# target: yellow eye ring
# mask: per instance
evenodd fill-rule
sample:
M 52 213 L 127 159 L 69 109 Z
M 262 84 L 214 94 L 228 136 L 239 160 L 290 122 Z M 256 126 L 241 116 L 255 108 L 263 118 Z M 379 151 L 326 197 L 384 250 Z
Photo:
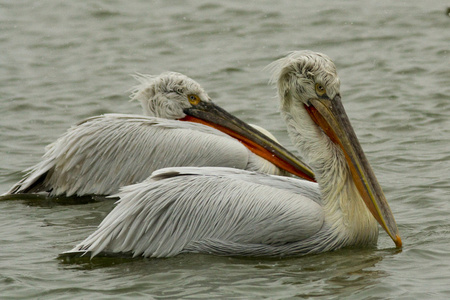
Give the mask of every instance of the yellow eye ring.
M 201 100 L 200 99 L 197 95 L 193 94 L 189 94 L 188 96 L 187 94 L 187 97 L 189 101 L 192 105 L 196 105 L 200 103 Z
M 322 96 L 325 94 L 326 94 L 326 90 L 321 84 L 317 83 L 315 86 L 315 90 L 317 94 L 317 95 Z

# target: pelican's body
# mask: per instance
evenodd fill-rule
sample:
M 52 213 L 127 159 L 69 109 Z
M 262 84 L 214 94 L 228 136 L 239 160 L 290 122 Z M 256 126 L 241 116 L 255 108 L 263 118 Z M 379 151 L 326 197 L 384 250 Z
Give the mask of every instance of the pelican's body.
M 348 245 L 373 245 L 377 242 L 378 230 L 376 221 L 369 212 L 363 211 L 368 227 L 359 230 L 370 230 L 364 239 L 355 241 L 358 232 L 341 231 L 344 221 L 338 212 L 328 215 L 317 184 L 288 177 L 274 176 L 240 170 L 223 168 L 171 168 L 155 171 L 152 177 L 141 183 L 125 187 L 117 196 L 121 199 L 117 206 L 105 219 L 95 232 L 69 252 L 78 254 L 87 251 L 91 255 L 117 253 L 148 257 L 169 257 L 188 252 L 222 255 L 257 256 L 291 256 L 332 250 Z M 339 220 L 338 224 L 334 223 L 334 218 Z
M 26 177 L 12 187 L 7 194 L 44 192 L 52 196 L 63 195 L 67 196 L 102 195 L 109 195 L 117 192 L 120 187 L 139 182 L 145 179 L 154 171 L 161 168 L 175 166 L 220 166 L 251 170 L 273 174 L 284 174 L 282 170 L 270 162 L 250 151 L 244 144 L 219 130 L 200 123 L 180 121 L 188 116 L 195 121 L 203 121 L 188 114 L 195 110 L 195 105 L 211 105 L 211 109 L 216 109 L 205 92 L 198 83 L 180 73 L 164 73 L 158 77 L 144 76 L 136 77 L 142 82 L 134 91 L 133 98 L 140 101 L 146 116 L 115 114 L 107 114 L 87 119 L 72 127 L 62 136 L 48 147 L 42 161 L 30 169 Z
M 309 51 L 296 52 L 274 63 L 275 77 L 277 81 L 282 113 L 287 124 L 291 138 L 312 168 L 316 175 L 317 183 L 290 178 L 253 173 L 241 170 L 221 168 L 172 168 L 155 171 L 150 178 L 139 184 L 124 187 L 118 195 L 120 199 L 116 207 L 104 220 L 93 234 L 74 248 L 68 254 L 130 253 L 135 256 L 166 257 L 188 252 L 208 253 L 224 255 L 281 256 L 323 252 L 351 245 L 362 246 L 375 245 L 378 235 L 377 220 L 400 248 L 401 243 L 396 224 L 382 192 L 360 147 L 340 102 L 339 82 L 334 65 L 327 56 Z

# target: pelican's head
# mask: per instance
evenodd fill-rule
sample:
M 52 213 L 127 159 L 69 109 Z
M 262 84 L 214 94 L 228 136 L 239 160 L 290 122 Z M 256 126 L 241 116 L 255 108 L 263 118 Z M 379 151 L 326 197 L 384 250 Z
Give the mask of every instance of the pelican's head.
M 308 105 L 310 99 L 321 97 L 327 97 L 331 99 L 340 94 L 340 81 L 334 64 L 330 58 L 323 54 L 314 52 L 307 50 L 302 51 L 296 51 L 291 53 L 287 56 L 276 61 L 268 66 L 274 72 L 271 81 L 277 83 L 278 91 L 280 96 L 281 108 L 286 110 L 291 105 L 305 104 Z
M 142 83 L 135 87 L 131 96 L 132 100 L 140 100 L 145 115 L 176 120 L 200 123 L 217 129 L 241 141 L 249 150 L 271 162 L 282 169 L 293 174 L 314 182 L 314 175 L 311 169 L 289 152 L 289 151 L 267 136 L 229 113 L 217 105 L 213 103 L 207 94 L 197 82 L 190 78 L 182 74 L 174 72 L 165 72 L 158 76 L 142 75 L 137 75 L 134 77 Z
M 340 148 L 344 155 L 353 180 L 361 197 L 372 214 L 393 240 L 399 248 L 402 244 L 397 226 L 383 192 L 368 162 L 351 125 L 341 101 L 340 90 L 340 84 L 335 65 L 328 56 L 310 51 L 298 51 L 290 54 L 286 57 L 276 61 L 269 66 L 274 70 L 273 81 L 277 82 L 280 101 L 282 111 L 291 115 L 298 113 L 305 117 L 309 116 L 311 120 L 307 124 L 311 127 L 319 127 L 335 146 Z M 316 152 L 320 149 L 310 149 Z M 300 128 L 298 130 L 309 130 Z
M 131 99 L 140 101 L 142 107 L 145 115 L 171 119 L 180 119 L 186 116 L 183 110 L 192 107 L 192 103 L 203 102 L 210 102 L 209 96 L 197 82 L 190 78 L 180 73 L 174 72 L 166 72 L 156 76 L 138 74 L 134 76 L 140 83 L 132 91 Z

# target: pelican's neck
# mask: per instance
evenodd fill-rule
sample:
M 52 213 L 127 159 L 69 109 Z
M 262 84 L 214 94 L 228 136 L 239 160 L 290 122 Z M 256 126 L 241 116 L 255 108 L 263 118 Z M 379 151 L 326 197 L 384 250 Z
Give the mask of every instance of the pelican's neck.
M 361 198 L 353 180 L 343 152 L 312 120 L 303 105 L 297 106 L 291 101 L 285 101 L 284 103 L 291 103 L 291 107 L 281 107 L 282 113 L 285 120 L 291 140 L 295 145 L 306 162 L 310 165 L 316 176 L 316 180 L 319 186 L 322 198 L 322 202 L 329 225 L 333 228 L 340 234 L 346 234 L 345 238 L 349 243 L 356 244 L 367 244 L 376 242 L 378 231 L 376 220 L 372 216 Z

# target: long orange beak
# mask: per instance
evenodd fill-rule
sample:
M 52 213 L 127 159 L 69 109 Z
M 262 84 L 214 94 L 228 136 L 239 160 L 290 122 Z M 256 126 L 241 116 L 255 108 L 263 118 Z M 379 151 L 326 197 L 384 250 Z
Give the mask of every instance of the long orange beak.
M 180 120 L 200 123 L 215 128 L 235 138 L 240 141 L 251 151 L 257 155 L 269 161 L 280 168 L 286 171 L 309 181 L 315 181 L 315 176 L 311 169 L 304 163 L 282 146 L 254 128 L 229 113 L 212 102 L 199 102 L 198 104 L 184 110 L 186 116 Z
M 351 172 L 352 177 L 359 192 L 366 205 L 372 214 L 379 223 L 392 239 L 399 249 L 402 245 L 402 241 L 399 235 L 398 229 L 393 215 L 382 190 L 362 149 L 342 104 L 340 96 L 338 95 L 333 99 L 326 98 L 316 99 L 310 99 L 310 106 L 305 105 L 309 114 L 316 124 L 329 136 L 332 141 L 340 146 L 344 153 Z

